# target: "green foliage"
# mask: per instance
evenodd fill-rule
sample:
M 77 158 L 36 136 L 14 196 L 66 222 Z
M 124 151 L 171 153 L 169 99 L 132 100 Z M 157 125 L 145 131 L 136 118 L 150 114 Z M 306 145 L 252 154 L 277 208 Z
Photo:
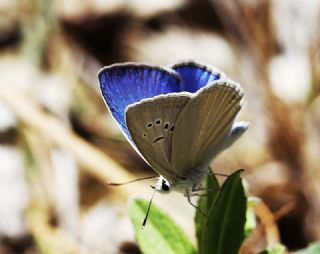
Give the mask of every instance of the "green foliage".
M 171 254 L 195 254 L 196 252 L 195 248 L 183 232 L 180 227 L 163 212 L 159 209 L 152 205 L 150 212 L 147 224 L 144 229 L 141 228 L 142 222 L 147 210 L 148 202 L 141 200 L 134 200 L 134 201 L 131 207 L 131 218 L 134 226 L 137 242 L 141 250 L 145 254 L 158 254 L 162 253 Z
M 198 208 L 195 218 L 196 233 L 198 244 L 198 254 L 219 254 L 223 253 L 236 254 L 239 250 L 245 235 L 244 234 L 246 218 L 246 210 L 247 204 L 243 186 L 240 177 L 241 169 L 227 178 L 220 190 L 217 179 L 213 176 L 208 176 L 206 180 L 206 185 L 208 195 L 203 196 L 199 199 Z M 158 254 L 162 253 L 175 254 L 191 254 L 196 253 L 196 250 L 182 231 L 166 214 L 154 206 L 151 208 L 147 226 L 143 229 L 141 228 L 142 222 L 147 210 L 148 202 L 141 200 L 135 200 L 131 207 L 131 218 L 133 222 L 135 230 L 137 242 L 141 250 L 145 254 Z
M 196 235 L 198 243 L 198 249 L 199 253 L 202 253 L 203 251 L 202 243 L 204 242 L 203 240 L 205 236 L 206 231 L 207 217 L 206 217 L 201 213 L 207 214 L 208 216 L 210 208 L 214 202 L 220 189 L 218 181 L 214 175 L 210 175 L 206 178 L 206 182 L 205 187 L 208 191 L 208 195 L 204 196 L 203 196 L 199 199 L 198 206 L 199 210 L 196 213 L 195 217 Z
M 214 202 L 212 202 L 209 212 L 204 231 L 199 243 L 200 254 L 238 253 L 239 249 L 244 238 L 244 228 L 246 217 L 246 199 L 240 176 L 241 171 L 239 170 L 228 177 L 222 186 Z
M 286 252 L 286 250 L 284 246 L 280 245 L 279 246 L 271 248 L 269 248 L 259 253 L 260 254 L 285 254 Z
M 257 221 L 253 207 L 257 202 L 260 202 L 260 199 L 256 197 L 248 197 L 247 202 L 246 221 L 244 229 L 245 233 L 245 238 L 249 236 L 255 229 L 257 226 Z
M 298 254 L 316 254 L 320 253 L 320 242 L 316 242 L 318 243 L 314 243 L 308 246 L 306 249 L 298 251 L 298 252 L 295 253 Z

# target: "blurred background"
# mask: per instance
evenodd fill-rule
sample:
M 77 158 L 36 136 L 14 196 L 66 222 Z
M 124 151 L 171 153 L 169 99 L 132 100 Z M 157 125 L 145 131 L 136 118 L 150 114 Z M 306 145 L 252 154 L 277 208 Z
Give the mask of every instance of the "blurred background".
M 194 59 L 209 63 L 221 69 L 231 78 L 240 82 L 246 90 L 246 103 L 238 119 L 252 122 L 249 130 L 234 146 L 220 155 L 213 163 L 214 171 L 229 174 L 239 168 L 245 168 L 244 176 L 249 196 L 257 196 L 264 202 L 254 211 L 263 227 L 256 232 L 243 253 L 252 253 L 269 245 L 281 243 L 291 252 L 320 239 L 320 95 L 320 0 L 237 0 L 233 1 L 213 0 L 55 0 L 0 0 L 0 253 L 139 253 L 128 213 L 130 202 L 135 196 L 149 199 L 152 193 L 150 186 L 154 181 L 143 181 L 119 187 L 106 186 L 108 182 L 122 182 L 153 174 L 152 170 L 135 153 L 109 115 L 100 94 L 96 72 L 103 66 L 124 61 L 140 61 L 166 65 L 182 60 Z M 178 192 L 168 195 L 156 195 L 154 202 L 170 214 L 195 242 L 193 223 L 194 210 Z

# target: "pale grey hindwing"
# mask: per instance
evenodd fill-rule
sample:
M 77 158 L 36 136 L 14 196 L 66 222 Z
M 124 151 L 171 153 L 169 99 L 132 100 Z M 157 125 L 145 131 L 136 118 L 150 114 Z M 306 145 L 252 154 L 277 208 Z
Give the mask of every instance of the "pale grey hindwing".
M 227 137 L 237 114 L 241 108 L 241 103 L 244 93 L 240 85 L 233 81 L 227 79 L 214 82 L 198 91 L 192 99 L 188 103 L 179 116 L 177 121 L 172 143 L 172 152 L 171 163 L 176 172 L 187 177 L 197 173 L 191 171 L 206 167 L 210 162 L 213 155 L 217 154 L 217 149 L 221 149 L 223 143 Z
M 171 165 L 172 141 L 172 137 L 175 127 L 176 121 L 181 111 L 190 99 L 190 95 L 179 94 L 161 95 L 150 99 L 146 99 L 132 105 L 129 105 L 126 110 L 126 124 L 134 142 L 141 154 L 154 170 L 159 174 L 166 178 L 170 182 L 176 182 L 180 176 L 175 173 Z

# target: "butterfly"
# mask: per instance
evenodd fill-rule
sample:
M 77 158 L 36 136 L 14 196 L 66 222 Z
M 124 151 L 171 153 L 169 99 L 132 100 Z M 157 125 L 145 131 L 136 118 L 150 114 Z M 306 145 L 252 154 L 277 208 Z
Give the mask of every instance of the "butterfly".
M 212 159 L 235 142 L 247 129 L 249 123 L 234 121 L 243 104 L 244 91 L 240 84 L 228 78 L 226 74 L 214 67 L 194 61 L 185 61 L 166 67 L 141 63 L 125 63 L 115 64 L 102 68 L 98 75 L 101 90 L 105 103 L 111 114 L 132 146 L 138 153 L 153 169 L 160 176 L 155 188 L 158 192 L 168 192 L 172 189 L 184 192 L 189 197 L 190 193 L 198 186 L 203 178 L 210 170 L 209 165 Z

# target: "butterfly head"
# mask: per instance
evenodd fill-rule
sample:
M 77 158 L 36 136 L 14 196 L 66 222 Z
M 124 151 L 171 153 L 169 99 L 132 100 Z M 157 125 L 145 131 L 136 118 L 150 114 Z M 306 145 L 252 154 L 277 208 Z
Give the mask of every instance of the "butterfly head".
M 163 193 L 169 193 L 171 189 L 171 185 L 170 184 L 164 177 L 160 176 L 156 184 L 155 188 L 158 192 Z

